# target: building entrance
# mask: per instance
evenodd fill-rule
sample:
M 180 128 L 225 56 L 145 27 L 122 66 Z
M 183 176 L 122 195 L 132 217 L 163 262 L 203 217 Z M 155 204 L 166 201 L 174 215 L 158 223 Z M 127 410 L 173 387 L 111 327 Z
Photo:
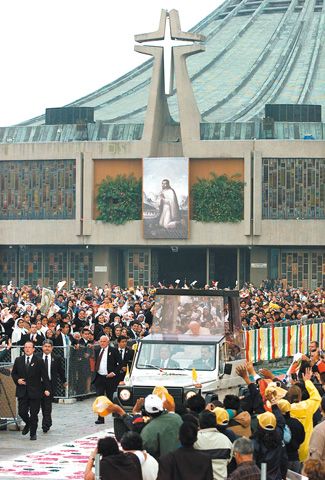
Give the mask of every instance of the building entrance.
M 218 288 L 235 288 L 237 277 L 237 248 L 221 248 L 219 249 L 210 249 L 209 256 L 209 270 L 210 281 L 213 280 L 218 281 Z
M 196 280 L 197 282 L 195 286 L 202 288 L 206 283 L 206 248 L 202 249 L 175 247 L 170 247 L 163 249 L 152 249 L 152 266 L 156 265 L 155 272 L 155 276 L 152 268 L 152 279 L 155 283 L 160 282 L 165 285 L 172 284 L 175 286 L 175 280 L 180 279 L 180 287 L 184 286 L 184 282 L 186 279 L 187 285 Z M 154 280 L 153 276 L 157 277 Z

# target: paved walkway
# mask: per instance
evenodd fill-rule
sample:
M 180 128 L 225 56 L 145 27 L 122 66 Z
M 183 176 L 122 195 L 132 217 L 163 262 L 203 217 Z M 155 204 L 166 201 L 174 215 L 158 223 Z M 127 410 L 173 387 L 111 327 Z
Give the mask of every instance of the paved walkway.
M 24 436 L 18 431 L 0 431 L 0 461 L 13 459 L 26 454 L 34 452 L 92 434 L 113 427 L 112 416 L 107 417 L 105 425 L 97 425 L 94 423 L 97 418 L 91 409 L 95 397 L 71 404 L 53 404 L 53 412 L 52 417 L 53 421 L 53 425 L 50 431 L 46 434 L 43 433 L 41 428 L 38 428 L 37 437 L 37 441 L 30 441 L 29 435 Z

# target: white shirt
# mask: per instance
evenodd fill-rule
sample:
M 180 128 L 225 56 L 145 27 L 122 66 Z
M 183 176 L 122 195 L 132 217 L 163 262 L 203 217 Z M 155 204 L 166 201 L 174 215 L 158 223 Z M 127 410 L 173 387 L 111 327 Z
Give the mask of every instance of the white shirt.
M 107 362 L 108 348 L 107 346 L 104 350 L 98 370 L 98 373 L 101 375 L 106 375 L 108 374 L 107 367 Z M 102 348 L 99 353 L 100 356 L 102 350 Z
M 29 359 L 29 366 L 30 366 L 32 362 L 33 354 L 29 356 L 25 355 L 25 365 L 27 365 L 27 359 Z
M 48 358 L 48 376 L 51 381 L 51 354 L 45 355 L 43 352 L 43 358 L 42 356 L 44 363 L 47 355 Z
M 132 451 L 138 458 L 140 462 L 141 466 L 143 480 L 156 480 L 158 473 L 158 464 L 157 460 L 145 451 L 141 451 L 137 450 L 136 451 Z

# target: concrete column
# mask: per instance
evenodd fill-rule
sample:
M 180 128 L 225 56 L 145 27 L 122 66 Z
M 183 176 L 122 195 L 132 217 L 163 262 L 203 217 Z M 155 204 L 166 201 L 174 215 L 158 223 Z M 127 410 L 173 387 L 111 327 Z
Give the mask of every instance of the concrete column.
M 252 175 L 251 166 L 251 152 L 246 150 L 244 157 L 244 181 L 245 185 L 244 186 L 244 221 L 245 235 L 250 236 L 252 232 L 251 231 L 251 218 L 252 214 L 251 195 L 252 184 L 251 179 Z
M 82 218 L 81 220 L 82 202 L 83 198 L 82 191 L 82 157 L 81 152 L 78 156 L 77 154 L 75 159 L 76 165 L 76 174 L 75 197 L 75 221 L 76 225 L 75 230 L 75 234 L 79 236 L 82 234 Z
M 250 276 L 250 280 L 253 284 L 258 285 L 265 279 L 268 277 L 268 251 L 266 247 L 253 247 L 251 251 L 251 261 Z
M 158 146 L 164 127 L 170 117 L 166 97 L 164 91 L 164 78 L 163 55 L 163 50 L 161 47 L 143 46 L 135 46 L 135 51 L 145 54 L 153 56 L 154 60 L 152 76 L 146 113 L 142 138 L 142 142 L 147 145 L 146 151 L 144 156 L 152 157 L 157 156 Z
M 207 246 L 206 251 L 206 284 L 209 285 L 210 281 L 210 273 L 209 269 L 210 265 L 210 250 Z
M 93 191 L 94 177 L 94 165 L 91 152 L 86 150 L 83 155 L 83 223 L 83 232 L 82 232 L 84 236 L 90 236 L 92 233 L 92 225 L 94 193 Z
M 254 180 L 253 193 L 253 236 L 260 236 L 262 233 L 262 180 L 262 155 L 260 152 L 254 151 L 253 158 L 254 167 L 253 168 L 253 176 Z
M 109 281 L 109 265 L 108 248 L 105 246 L 97 246 L 94 250 L 93 257 L 94 272 L 93 273 L 93 283 L 98 286 L 102 286 Z

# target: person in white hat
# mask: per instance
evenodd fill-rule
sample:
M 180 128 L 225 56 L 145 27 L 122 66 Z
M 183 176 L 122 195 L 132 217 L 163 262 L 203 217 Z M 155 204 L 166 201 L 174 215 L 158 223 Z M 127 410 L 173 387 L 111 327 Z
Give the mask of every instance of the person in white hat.
M 174 450 L 179 446 L 178 435 L 182 420 L 178 414 L 168 412 L 163 406 L 163 402 L 157 395 L 151 394 L 145 398 L 144 407 L 146 414 L 151 417 L 150 422 L 145 426 L 141 432 L 141 436 L 143 440 L 143 445 L 145 450 L 157 459 L 161 456 Z

